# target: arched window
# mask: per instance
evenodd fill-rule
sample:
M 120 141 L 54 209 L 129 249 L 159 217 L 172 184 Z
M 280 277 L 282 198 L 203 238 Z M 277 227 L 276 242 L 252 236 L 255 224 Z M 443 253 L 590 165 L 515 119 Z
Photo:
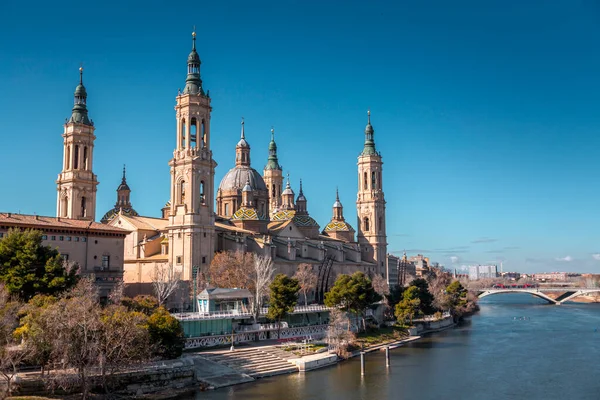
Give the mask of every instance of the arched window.
M 179 204 L 184 204 L 185 202 L 185 181 L 182 180 L 180 183 L 179 188 Z
M 193 149 L 197 146 L 197 119 L 193 118 L 190 123 L 190 145 Z
M 181 128 L 181 147 L 184 148 L 186 147 L 186 120 L 184 119 L 182 119 Z
M 364 190 L 368 190 L 368 177 L 367 172 L 364 172 L 363 189 Z
M 84 146 L 83 151 L 83 168 L 84 170 L 88 170 L 88 150 L 87 146 Z
M 273 198 L 276 197 L 276 185 L 274 184 L 272 184 L 272 196 Z
M 61 216 L 63 217 L 67 217 L 68 202 L 68 198 L 67 196 L 63 196 L 61 200 Z
M 371 176 L 371 186 L 372 190 L 376 190 L 377 189 L 376 178 L 376 172 L 374 171 L 372 171 Z
M 369 223 L 369 219 L 370 218 L 366 217 L 364 219 L 364 230 L 368 232 L 370 230 L 369 227 L 370 229 Z
M 229 215 L 229 205 L 230 204 L 226 203 L 224 205 L 224 215 L 227 216 Z
M 204 148 L 205 147 L 207 138 L 206 137 L 206 127 L 204 119 L 203 118 L 201 125 L 202 144 L 202 148 Z
M 200 202 L 201 204 L 205 204 L 205 185 L 204 181 L 201 181 L 200 184 Z
M 379 186 L 380 190 L 381 190 L 383 186 L 382 183 L 382 178 L 381 171 L 378 172 L 378 176 L 379 180 L 378 178 Z
M 71 145 L 67 146 L 65 157 L 65 169 L 69 169 L 70 167 L 71 149 Z
M 382 219 L 381 215 L 378 219 L 378 231 L 381 232 L 382 230 Z
M 86 217 L 87 215 L 87 210 L 86 205 L 87 207 L 86 197 L 84 196 L 82 196 L 81 201 L 81 217 Z
M 73 169 L 78 169 L 79 167 L 79 147 L 80 146 L 76 145 L 74 147 L 74 158 Z

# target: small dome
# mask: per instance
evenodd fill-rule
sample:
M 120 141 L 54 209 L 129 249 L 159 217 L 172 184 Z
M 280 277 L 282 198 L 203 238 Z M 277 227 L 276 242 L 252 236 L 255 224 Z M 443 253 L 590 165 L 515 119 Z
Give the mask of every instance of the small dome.
M 198 54 L 194 48 L 190 53 L 187 60 L 188 64 L 192 64 L 190 63 L 196 64 L 200 64 L 200 59 Z
M 262 214 L 256 211 L 256 209 L 244 207 L 239 208 L 230 219 L 232 220 L 268 220 L 268 218 Z
M 338 200 L 337 199 L 333 205 L 333 208 L 342 208 L 342 205 L 340 201 Z
M 250 192 L 252 191 L 252 187 L 250 185 L 249 181 L 247 180 L 245 185 L 243 189 L 243 192 Z
M 304 193 L 300 193 L 296 200 L 296 202 L 303 201 L 307 201 L 304 195 L 302 194 Z
M 267 191 L 265 183 L 261 175 L 257 171 L 250 167 L 246 166 L 236 166 L 230 170 L 222 179 L 219 186 L 219 190 L 226 190 L 243 189 L 247 182 L 248 182 L 252 190 Z
M 81 83 L 76 87 L 75 92 L 75 96 L 82 97 L 86 97 L 87 95 L 87 93 L 85 87 Z
M 127 190 L 130 191 L 130 189 L 127 183 L 123 181 L 119 186 L 117 189 L 117 191 Z
M 236 147 L 250 148 L 248 147 L 250 147 L 248 143 L 245 139 L 246 138 L 242 138 L 237 144 Z
M 354 230 L 347 222 L 343 221 L 335 221 L 331 220 L 325 228 L 323 232 L 334 232 L 345 231 L 354 232 Z
M 365 133 L 368 134 L 373 134 L 374 132 L 374 130 L 370 122 L 368 122 L 367 126 L 366 124 Z
M 294 193 L 292 189 L 290 188 L 292 187 L 287 186 L 283 192 L 282 191 L 282 195 L 292 195 L 293 197 Z

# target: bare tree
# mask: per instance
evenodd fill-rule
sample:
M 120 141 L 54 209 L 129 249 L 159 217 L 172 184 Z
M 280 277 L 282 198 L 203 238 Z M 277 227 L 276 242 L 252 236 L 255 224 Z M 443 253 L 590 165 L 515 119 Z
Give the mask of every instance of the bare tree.
M 122 280 L 117 282 L 114 286 L 109 295 L 109 300 L 111 304 L 120 304 L 124 296 L 125 286 L 124 282 Z
M 18 324 L 17 313 L 19 306 L 18 302 L 11 301 L 10 296 L 4 285 L 0 283 L 0 373 L 6 384 L 5 395 L 9 395 L 12 391 L 12 386 L 13 378 L 17 372 L 17 368 L 21 361 L 25 358 L 26 354 L 23 349 L 18 346 L 14 341 L 13 332 Z
M 175 272 L 173 266 L 166 264 L 161 265 L 156 265 L 152 277 L 152 285 L 157 299 L 160 306 L 164 305 L 169 296 L 178 288 L 180 281 L 180 274 Z
M 383 277 L 376 273 L 372 280 L 372 285 L 374 290 L 381 296 L 385 298 L 385 296 L 389 295 L 390 291 L 389 286 L 387 282 Z
M 269 284 L 272 282 L 275 269 L 271 258 L 263 256 L 255 256 L 254 261 L 254 269 L 252 277 L 252 286 L 254 294 L 252 301 L 252 308 L 255 324 L 257 323 L 264 297 L 268 294 Z
M 246 253 L 239 251 L 226 251 L 217 253 L 214 257 L 209 267 L 208 274 L 208 279 L 210 284 L 223 288 L 245 288 L 252 291 L 252 276 L 254 272 L 254 253 Z
M 129 311 L 126 307 L 119 305 L 111 305 L 101 311 L 100 325 L 101 333 L 99 344 L 99 354 L 100 372 L 103 386 L 108 393 L 110 380 L 117 372 L 130 365 L 142 361 L 147 360 L 150 356 L 149 332 L 144 326 L 148 318 L 142 313 Z
M 347 346 L 355 340 L 355 335 L 349 330 L 350 322 L 345 311 L 343 311 L 336 308 L 331 310 L 329 316 L 330 318 L 327 330 L 327 340 L 330 347 L 333 348 L 338 356 L 345 358 Z
M 311 264 L 303 263 L 299 265 L 297 270 L 294 276 L 298 281 L 300 286 L 300 290 L 303 294 L 305 305 L 306 307 L 308 304 L 308 300 L 307 295 L 310 290 L 315 288 L 317 284 L 318 277 Z
M 101 325 L 100 320 L 101 309 L 98 302 L 97 288 L 90 279 L 81 279 L 77 286 L 66 294 L 57 302 L 47 308 L 48 327 L 52 334 L 52 353 L 51 358 L 63 368 L 53 371 L 48 384 L 67 390 L 77 387 L 81 390 L 83 399 L 88 398 L 91 382 L 91 371 L 98 363 L 100 356 Z

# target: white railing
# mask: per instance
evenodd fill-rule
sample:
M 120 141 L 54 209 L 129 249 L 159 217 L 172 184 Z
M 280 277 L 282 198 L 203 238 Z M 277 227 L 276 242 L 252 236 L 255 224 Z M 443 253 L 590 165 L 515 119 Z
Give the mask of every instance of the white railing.
M 203 320 L 218 319 L 241 318 L 250 318 L 253 314 L 246 310 L 227 310 L 225 311 L 201 312 L 175 313 L 173 316 L 180 320 Z M 307 306 L 296 306 L 292 314 L 317 312 L 321 312 L 331 310 L 331 308 L 323 305 L 311 305 Z M 263 307 L 260 311 L 260 315 L 263 316 L 268 313 L 268 307 Z

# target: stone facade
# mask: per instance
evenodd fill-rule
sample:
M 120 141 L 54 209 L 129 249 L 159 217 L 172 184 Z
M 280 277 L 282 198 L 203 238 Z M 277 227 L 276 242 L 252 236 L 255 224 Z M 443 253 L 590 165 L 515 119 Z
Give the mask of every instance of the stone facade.
M 170 199 L 162 213 L 162 218 L 151 219 L 154 223 L 146 224 L 151 218 L 118 213 L 108 221 L 109 225 L 132 230 L 126 241 L 125 279 L 128 284 L 149 284 L 152 271 L 158 265 L 167 265 L 182 273 L 183 280 L 190 280 L 194 270 L 207 270 L 215 251 L 243 251 L 271 257 L 278 271 L 292 275 L 301 263 L 312 264 L 319 273 L 323 291 L 330 286 L 338 274 L 361 271 L 369 275 L 379 274 L 387 279 L 391 286 L 399 283 L 398 258 L 387 254 L 387 243 L 382 173 L 382 155 L 375 150 L 374 133 L 369 114 L 365 135 L 365 146 L 358 158 L 357 231 L 346 221 L 338 195 L 334 204 L 331 221 L 322 229 L 310 215 L 308 196 L 303 193 L 301 183 L 297 198 L 288 178 L 284 189 L 273 129 L 269 146 L 269 156 L 261 176 L 251 165 L 251 151 L 243 120 L 240 139 L 235 147 L 235 166 L 224 176 L 215 193 L 214 170 L 217 164 L 212 157 L 210 138 L 211 98 L 203 90 L 194 36 L 192 51 L 188 58 L 188 72 L 185 90 L 177 96 L 174 157 L 169 163 L 171 170 L 171 188 Z
M 0 239 L 12 228 L 41 230 L 43 234 L 43 239 L 42 243 L 58 250 L 66 262 L 78 265 L 81 274 L 85 276 L 93 276 L 99 288 L 101 297 L 107 297 L 115 284 L 123 280 L 124 262 L 123 258 L 124 248 L 124 240 L 129 231 L 97 223 L 71 219 L 6 213 L 0 213 Z

